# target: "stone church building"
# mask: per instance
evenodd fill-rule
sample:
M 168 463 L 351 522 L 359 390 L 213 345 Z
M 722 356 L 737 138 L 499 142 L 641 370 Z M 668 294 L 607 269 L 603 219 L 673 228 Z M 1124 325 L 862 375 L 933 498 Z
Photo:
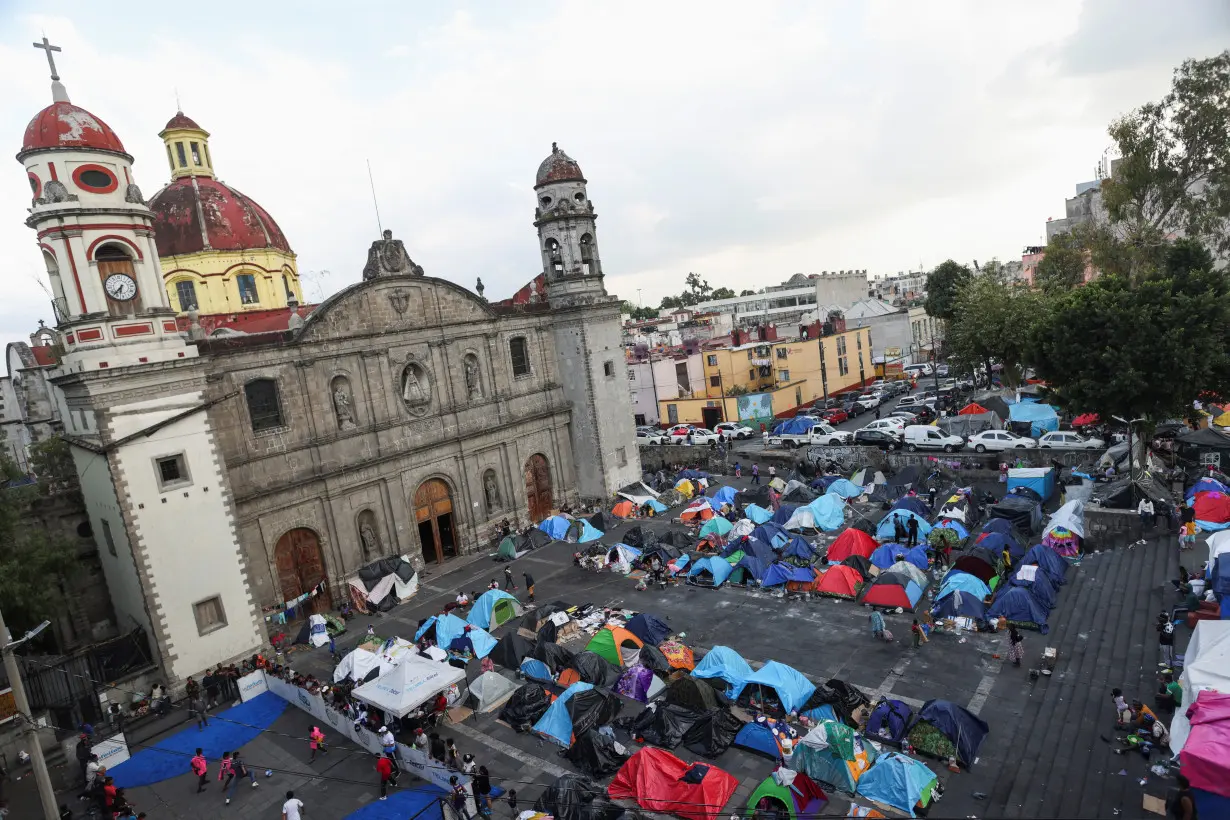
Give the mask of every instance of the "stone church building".
M 619 323 L 620 300 L 605 291 L 593 207 L 579 165 L 555 146 L 537 170 L 535 221 L 543 271 L 513 298 L 499 302 L 424 271 L 387 230 L 356 263 L 364 278 L 310 309 L 297 306 L 299 285 L 288 246 L 269 214 L 245 198 L 232 212 L 271 253 L 263 268 L 274 284 L 253 291 L 217 251 L 243 253 L 228 229 L 226 203 L 209 212 L 190 192 L 208 191 L 213 169 L 203 130 L 179 114 L 163 132 L 178 199 L 158 195 L 147 205 L 119 136 L 96 116 L 71 102 L 53 67 L 53 102 L 30 121 L 18 158 L 31 181 L 30 217 L 55 299 L 59 360 L 48 373 L 60 422 L 72 449 L 120 628 L 147 628 L 170 681 L 254 651 L 267 640 L 269 608 L 320 589 L 296 614 L 335 607 L 358 568 L 377 558 L 403 554 L 422 567 L 487 548 L 498 524 L 532 525 L 563 505 L 602 498 L 641 478 Z M 285 312 L 245 326 L 191 308 L 228 303 L 229 275 L 260 298 L 284 297 Z M 183 252 L 171 279 L 162 270 L 169 213 L 181 238 L 199 226 L 189 289 Z M 193 140 L 187 153 L 178 150 L 177 135 Z M 259 231 L 242 214 L 260 212 Z M 467 281 L 482 271 L 455 272 Z

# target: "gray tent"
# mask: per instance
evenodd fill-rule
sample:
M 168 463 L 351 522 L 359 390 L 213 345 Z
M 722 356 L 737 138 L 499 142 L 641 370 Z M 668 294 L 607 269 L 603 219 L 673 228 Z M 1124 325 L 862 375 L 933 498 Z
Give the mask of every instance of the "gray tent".
M 515 683 L 495 672 L 486 672 L 478 676 L 469 686 L 470 703 L 477 712 L 488 712 L 502 705 L 519 686 Z
M 986 430 L 1003 428 L 1003 423 L 998 415 L 992 411 L 987 413 L 947 416 L 937 419 L 937 426 L 949 435 L 967 437 Z

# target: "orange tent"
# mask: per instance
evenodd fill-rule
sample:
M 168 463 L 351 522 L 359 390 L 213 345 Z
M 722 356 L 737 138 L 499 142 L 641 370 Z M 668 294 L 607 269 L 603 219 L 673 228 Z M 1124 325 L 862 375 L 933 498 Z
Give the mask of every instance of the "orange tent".
M 852 555 L 858 555 L 868 559 L 879 545 L 872 536 L 862 530 L 852 527 L 847 529 L 830 545 L 826 554 L 826 560 L 831 563 L 839 563 Z
M 625 500 L 617 504 L 612 510 L 612 514 L 621 518 L 628 518 L 634 516 L 635 512 L 635 508 L 631 501 Z
M 659 648 L 672 668 L 690 670 L 695 668 L 694 654 L 690 648 L 680 643 L 668 641 L 661 644 Z
M 975 402 L 967 405 L 958 411 L 958 415 L 962 415 L 983 414 L 991 411 Z
M 714 513 L 707 501 L 702 504 L 698 504 L 688 508 L 683 511 L 680 516 L 680 521 L 706 521 L 713 517 Z

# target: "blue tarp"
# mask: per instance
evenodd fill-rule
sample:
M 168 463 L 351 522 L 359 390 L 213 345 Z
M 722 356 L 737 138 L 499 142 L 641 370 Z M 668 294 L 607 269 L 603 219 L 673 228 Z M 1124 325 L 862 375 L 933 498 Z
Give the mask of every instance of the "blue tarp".
M 816 557 L 816 553 L 813 547 L 804 539 L 800 536 L 794 535 L 782 550 L 782 557 L 801 559 L 809 562 Z
M 824 490 L 840 478 L 840 476 L 828 475 L 823 475 L 817 477 L 810 482 L 809 486 L 813 489 Z
M 826 493 L 831 494 L 836 494 L 845 499 L 856 498 L 862 495 L 864 491 L 863 488 L 844 478 L 838 478 L 827 487 Z
M 989 733 L 989 727 L 987 723 L 963 707 L 946 700 L 935 699 L 926 702 L 918 714 L 915 722 L 928 722 L 948 738 L 956 749 L 958 762 L 970 767 L 978 755 L 979 748 Z
M 1044 569 L 1037 567 L 1034 576 L 1034 580 L 1026 581 L 1019 578 L 1019 570 L 1014 573 L 1010 584 L 1028 589 L 1038 603 L 1042 605 L 1048 612 L 1057 605 L 1057 597 L 1055 589 Z
M 767 587 L 778 586 L 788 582 L 811 583 L 815 581 L 816 576 L 815 571 L 810 568 L 798 567 L 792 564 L 778 562 L 771 565 L 765 572 L 761 580 L 762 586 Z
M 501 590 L 488 590 L 478 597 L 472 606 L 466 620 L 471 624 L 482 629 L 488 629 L 492 627 L 491 621 L 492 613 L 497 602 L 503 599 L 509 599 L 514 602 L 516 608 L 520 609 L 520 602 L 513 595 Z
M 777 550 L 782 548 L 790 539 L 790 534 L 785 531 L 781 526 L 769 521 L 755 528 L 750 535 L 755 538 L 768 544 L 772 549 Z
M 757 581 L 761 581 L 771 564 L 755 556 L 746 554 L 736 563 L 734 570 L 741 570 L 745 572 Z M 742 577 L 738 577 L 735 581 L 742 582 L 746 580 Z
M 915 817 L 914 807 L 936 779 L 934 774 L 922 763 L 899 753 L 892 752 L 878 758 L 876 762 L 858 781 L 857 793 L 868 799 L 886 804 Z
M 774 689 L 785 711 L 793 712 L 802 707 L 815 691 L 815 685 L 794 668 L 771 659 L 747 680 L 747 684 L 756 684 Z
M 1049 468 L 1014 468 L 1009 470 L 1007 476 L 1007 491 L 1011 492 L 1017 488 L 1022 487 L 1032 490 L 1045 502 L 1054 494 L 1056 478 L 1055 469 Z
M 744 509 L 745 517 L 755 524 L 762 524 L 772 520 L 773 512 L 754 504 L 748 504 Z
M 993 532 L 985 535 L 975 542 L 976 546 L 984 548 L 996 556 L 1000 556 L 1005 546 L 1009 548 L 1010 557 L 1015 562 L 1024 556 L 1026 549 L 1013 538 L 998 532 Z
M 1001 518 L 994 518 L 989 520 L 982 525 L 980 534 L 984 533 L 997 532 L 1009 535 L 1013 533 L 1014 528 L 1011 521 Z
M 728 504 L 733 506 L 737 490 L 731 486 L 724 486 L 717 489 L 711 498 L 711 505 L 716 511 L 724 504 Z
M 753 537 L 747 536 L 730 543 L 722 550 L 721 557 L 726 558 L 739 551 L 743 551 L 745 555 L 754 557 L 766 565 L 772 563 L 776 558 L 774 551 L 768 544 Z
M 788 522 L 799 505 L 783 503 L 779 507 L 773 514 L 772 523 L 783 526 Z
M 877 526 L 875 535 L 878 540 L 887 540 L 895 537 L 894 518 L 900 517 L 903 527 L 908 527 L 908 518 L 915 518 L 918 522 L 918 537 L 922 541 L 933 527 L 924 518 L 909 510 L 893 510 L 886 515 Z
M 520 664 L 520 672 L 527 678 L 542 683 L 552 683 L 553 679 L 550 670 L 543 661 L 533 658 L 526 657 Z
M 915 514 L 921 518 L 926 519 L 931 515 L 931 511 L 923 499 L 915 495 L 909 495 L 907 494 L 896 501 L 889 510 L 907 510 Z
M 802 712 L 801 716 L 806 717 L 816 723 L 826 720 L 837 722 L 842 722 L 837 716 L 834 707 L 830 704 L 823 704 L 819 706 Z
M 1000 590 L 987 613 L 988 619 L 1002 617 L 1021 624 L 1032 624 L 1043 634 L 1047 634 L 1049 630 L 1047 623 L 1048 614 L 1045 608 L 1023 587 L 1008 585 Z
M 981 601 L 991 594 L 989 586 L 978 577 L 969 573 L 953 569 L 945 576 L 941 584 L 940 590 L 936 597 L 937 601 L 956 591 L 965 592 Z
M 1067 563 L 1050 548 L 1041 544 L 1037 544 L 1028 550 L 1020 563 L 1025 565 L 1036 564 L 1044 570 L 1055 586 L 1062 586 L 1065 582 Z
M 423 624 L 419 627 L 414 636 L 414 640 L 417 641 L 436 623 L 438 617 L 433 615 L 426 619 Z
M 567 708 L 567 701 L 577 693 L 593 689 L 593 685 L 585 682 L 576 682 L 571 685 L 552 703 L 548 709 L 533 727 L 535 733 L 555 742 L 566 749 L 572 745 L 572 720 Z
M 1047 432 L 1058 430 L 1058 417 L 1054 408 L 1047 404 L 1019 402 L 1009 405 L 1009 420 L 1016 422 L 1029 422 L 1031 426 L 1031 435 L 1036 438 Z
M 600 539 L 605 534 L 598 530 L 590 524 L 588 520 L 581 519 L 573 524 L 575 525 L 580 524 L 580 532 L 577 538 L 577 543 L 589 543 Z
M 845 506 L 839 494 L 827 494 L 810 502 L 807 506 L 812 513 L 815 522 L 816 528 L 831 532 L 841 528 L 844 524 L 844 512 Z
M 882 700 L 872 711 L 867 721 L 865 736 L 875 740 L 885 740 L 895 743 L 899 743 L 908 730 L 912 713 L 909 707 L 900 700 Z
M 869 560 L 872 565 L 882 570 L 889 568 L 897 559 L 900 554 L 906 561 L 923 570 L 928 569 L 929 561 L 926 548 L 920 545 L 909 549 L 899 544 L 891 543 L 882 545 L 871 554 Z
M 692 565 L 687 574 L 690 583 L 694 582 L 691 580 L 707 572 L 711 579 L 712 588 L 718 588 L 725 582 L 734 569 L 725 559 L 715 556 L 708 557 L 699 559 Z
M 751 667 L 738 653 L 726 646 L 716 645 L 701 660 L 692 672 L 692 676 L 698 678 L 723 680 L 729 685 L 726 693 L 728 697 L 736 698 L 742 691 L 747 681 L 753 674 Z
M 986 606 L 980 598 L 973 594 L 959 590 L 950 589 L 948 594 L 938 599 L 931 611 L 933 618 L 968 617 L 977 620 L 986 620 Z
M 676 483 L 681 480 L 685 479 L 692 480 L 710 478 L 709 473 L 693 469 L 682 469 L 676 477 Z
M 553 540 L 564 540 L 572 521 L 562 516 L 552 516 L 542 521 L 538 526 L 539 529 L 549 535 Z
M 656 646 L 664 641 L 672 632 L 669 626 L 661 619 L 654 615 L 647 613 L 638 613 L 626 623 L 625 628 L 645 643 Z
M 1210 477 L 1202 477 L 1192 487 L 1188 489 L 1185 495 L 1186 501 L 1190 504 L 1198 492 L 1212 491 L 1219 492 L 1230 495 L 1230 488 L 1221 482 Z
M 766 723 L 749 722 L 740 729 L 734 739 L 732 745 L 747 749 L 775 760 L 781 757 L 781 751 L 772 730 Z
M 486 657 L 496 645 L 497 641 L 489 634 L 485 630 L 467 623 L 453 613 L 437 617 L 435 624 L 436 628 L 436 642 L 439 647 L 447 649 L 452 648 L 455 640 L 463 638 L 468 638 L 472 644 L 475 656 L 482 658 Z
M 805 434 L 815 426 L 821 422 L 817 419 L 807 416 L 797 416 L 780 423 L 775 426 L 772 431 L 772 435 L 794 435 Z
M 668 507 L 655 499 L 648 499 L 641 507 L 647 506 L 653 510 L 655 514 L 661 513 L 667 511 Z

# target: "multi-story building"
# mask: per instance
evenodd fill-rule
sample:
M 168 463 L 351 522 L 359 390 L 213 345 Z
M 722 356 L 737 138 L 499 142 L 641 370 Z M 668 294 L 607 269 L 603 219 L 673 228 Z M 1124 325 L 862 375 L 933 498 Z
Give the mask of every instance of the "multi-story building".
M 807 314 L 816 312 L 818 306 L 825 313 L 832 309 L 842 309 L 867 296 L 867 274 L 865 270 L 823 271 L 819 274 L 796 274 L 780 285 L 765 287 L 762 292 L 728 299 L 711 300 L 698 304 L 694 309 L 730 315 L 734 326 L 744 328 L 770 324 L 781 326 L 797 325 Z
M 870 281 L 867 295 L 872 298 L 886 301 L 894 305 L 904 305 L 924 298 L 926 293 L 927 271 L 908 271 Z

